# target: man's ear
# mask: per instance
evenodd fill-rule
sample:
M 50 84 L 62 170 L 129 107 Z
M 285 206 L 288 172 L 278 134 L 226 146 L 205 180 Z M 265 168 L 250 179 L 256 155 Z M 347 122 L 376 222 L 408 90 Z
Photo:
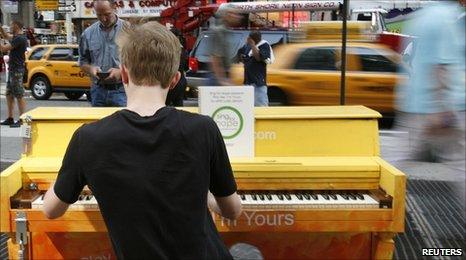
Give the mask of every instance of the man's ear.
M 174 88 L 177 84 L 181 77 L 181 74 L 178 70 L 177 72 L 171 81 L 169 87 L 170 90 Z
M 129 82 L 129 77 L 127 68 L 122 64 L 120 66 L 121 77 L 123 84 L 128 84 Z

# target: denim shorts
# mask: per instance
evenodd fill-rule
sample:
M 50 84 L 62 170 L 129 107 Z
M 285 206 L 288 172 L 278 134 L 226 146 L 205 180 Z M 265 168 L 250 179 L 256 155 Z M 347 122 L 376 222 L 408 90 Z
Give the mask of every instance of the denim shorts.
M 24 95 L 25 91 L 23 85 L 23 79 L 24 71 L 20 70 L 16 70 L 14 71 L 9 71 L 8 74 L 8 79 L 6 91 L 6 95 L 9 96 L 7 95 L 13 96 L 17 98 L 22 98 Z
M 268 106 L 269 104 L 268 96 L 267 91 L 267 86 L 254 86 L 254 106 Z
M 106 89 L 100 86 L 93 85 L 90 92 L 91 94 L 91 103 L 93 107 L 125 107 L 127 102 L 127 97 L 123 85 L 117 89 L 111 90 Z

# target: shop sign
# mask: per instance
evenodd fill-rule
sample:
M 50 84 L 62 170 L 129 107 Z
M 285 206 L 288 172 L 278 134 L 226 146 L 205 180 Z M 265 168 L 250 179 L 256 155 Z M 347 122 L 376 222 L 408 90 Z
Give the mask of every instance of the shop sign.
M 341 0 L 337 1 L 288 1 L 266 2 L 267 1 L 259 2 L 253 2 L 229 3 L 228 5 L 240 10 L 242 12 L 275 12 L 290 11 L 294 10 L 297 11 L 301 10 L 310 11 L 315 11 L 332 10 L 337 9 L 342 1 Z
M 4 1 L 2 0 L 3 4 L 2 8 L 4 13 L 18 13 L 18 2 L 16 1 Z
M 137 1 L 125 0 L 116 1 L 117 9 L 117 15 L 120 17 L 160 17 L 162 11 L 174 5 L 177 2 L 174 0 L 141 0 Z M 94 10 L 94 1 L 79 1 L 79 5 L 77 5 L 77 9 L 74 13 L 73 18 L 95 18 L 96 16 Z
M 35 2 L 37 12 L 38 11 L 51 11 L 58 10 L 58 0 L 36 0 Z

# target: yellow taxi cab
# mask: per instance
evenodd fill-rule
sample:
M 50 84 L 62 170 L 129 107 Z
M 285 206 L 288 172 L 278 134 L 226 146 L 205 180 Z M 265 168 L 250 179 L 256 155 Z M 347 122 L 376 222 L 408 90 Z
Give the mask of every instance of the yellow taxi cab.
M 90 91 L 91 82 L 90 77 L 85 74 L 80 68 L 78 64 L 79 53 L 78 52 L 78 45 L 62 44 L 56 44 L 52 45 L 36 45 L 26 54 L 26 65 L 28 74 L 25 88 L 31 90 L 31 94 L 35 99 L 42 100 L 49 99 L 53 92 L 63 92 L 67 98 L 71 100 L 76 100 L 83 96 L 83 94 Z
M 291 43 L 274 48 L 275 62 L 267 67 L 267 79 L 269 102 L 284 105 L 303 106 L 340 105 L 340 74 L 341 41 L 335 36 L 336 40 L 331 40 L 329 36 L 328 39 L 298 43 Z M 383 45 L 365 41 L 352 41 L 347 43 L 346 97 L 345 101 L 346 105 L 365 105 L 387 116 L 391 117 L 394 112 L 394 103 L 395 87 L 398 81 L 403 80 L 405 76 L 398 72 L 402 62 L 402 58 L 398 53 Z M 232 78 L 235 84 L 242 84 L 244 76 L 243 65 L 235 65 L 231 72 Z

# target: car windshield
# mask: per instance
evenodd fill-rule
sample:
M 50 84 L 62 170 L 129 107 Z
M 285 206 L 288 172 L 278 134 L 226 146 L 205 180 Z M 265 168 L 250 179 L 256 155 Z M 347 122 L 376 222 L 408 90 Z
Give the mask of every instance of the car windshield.
M 209 46 L 209 39 L 211 35 L 210 31 L 200 36 L 198 45 L 195 50 L 195 57 L 201 62 L 208 62 L 210 53 Z M 248 31 L 237 32 L 233 31 L 230 34 L 229 43 L 231 47 L 228 54 L 230 58 L 234 57 L 239 49 L 244 45 L 249 34 Z M 283 33 L 265 33 L 263 32 L 261 37 L 274 47 L 275 45 L 283 43 L 283 39 L 284 35 Z

